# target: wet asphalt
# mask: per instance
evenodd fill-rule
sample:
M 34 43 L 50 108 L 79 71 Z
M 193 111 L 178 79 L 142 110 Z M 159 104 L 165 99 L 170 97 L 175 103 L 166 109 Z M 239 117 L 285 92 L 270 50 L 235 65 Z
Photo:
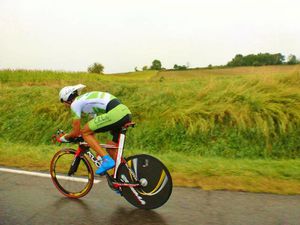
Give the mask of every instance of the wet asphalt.
M 288 196 L 268 194 L 259 194 L 239 192 L 219 191 L 204 191 L 199 189 L 187 188 L 174 188 L 171 196 L 168 202 L 160 208 L 153 210 L 143 210 L 137 209 L 129 204 L 126 200 L 116 194 L 108 188 L 105 180 L 95 185 L 89 194 L 81 199 L 75 200 L 69 199 L 61 195 L 56 189 L 49 178 L 44 178 L 0 172 L 0 225 L 90 225 L 94 224 L 117 225 L 212 225 L 300 225 L 300 195 L 294 195 Z

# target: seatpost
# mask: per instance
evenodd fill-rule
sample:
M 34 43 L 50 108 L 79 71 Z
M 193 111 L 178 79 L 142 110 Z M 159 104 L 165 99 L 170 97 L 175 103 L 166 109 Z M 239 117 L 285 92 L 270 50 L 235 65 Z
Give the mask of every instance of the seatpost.
M 126 134 L 127 128 L 125 128 L 123 127 L 121 131 L 119 136 L 118 151 L 116 161 L 115 169 L 114 174 L 114 178 L 116 178 L 117 174 L 117 170 L 121 162 L 121 160 L 123 153 L 124 146 Z

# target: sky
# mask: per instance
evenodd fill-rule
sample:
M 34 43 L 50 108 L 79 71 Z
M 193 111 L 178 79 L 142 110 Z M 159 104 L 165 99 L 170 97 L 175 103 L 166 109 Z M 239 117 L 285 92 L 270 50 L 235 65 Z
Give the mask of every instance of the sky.
M 204 67 L 210 65 L 224 65 L 233 58 L 236 54 L 281 53 L 286 56 L 293 54 L 300 58 L 300 0 L 170 0 L 67 0 L 0 0 L 0 69 L 30 69 L 76 71 L 86 71 L 88 67 L 95 62 L 101 63 L 105 68 L 104 73 L 114 73 L 134 71 L 135 66 L 140 69 L 145 65 L 150 65 L 154 59 L 160 60 L 164 68 L 173 68 L 174 64 L 185 65 L 192 67 Z

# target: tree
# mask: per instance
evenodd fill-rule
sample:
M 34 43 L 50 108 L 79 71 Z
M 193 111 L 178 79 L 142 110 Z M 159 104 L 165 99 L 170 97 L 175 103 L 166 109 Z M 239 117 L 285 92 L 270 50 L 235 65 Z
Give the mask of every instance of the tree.
M 298 64 L 299 62 L 296 57 L 296 56 L 291 54 L 291 55 L 288 56 L 288 59 L 287 64 L 292 65 Z
M 280 53 L 276 54 L 274 54 L 275 59 L 275 63 L 276 65 L 281 64 L 283 64 L 285 59 L 285 56 Z
M 238 54 L 229 62 L 228 62 L 227 66 L 242 66 L 243 62 L 243 55 L 239 54 Z
M 148 65 L 147 67 L 146 65 L 142 67 L 143 72 L 144 71 L 148 70 Z
M 161 70 L 162 69 L 162 65 L 160 61 L 156 59 L 152 62 L 152 64 L 150 68 L 152 70 Z
M 102 64 L 98 63 L 95 63 L 89 67 L 88 68 L 88 72 L 90 73 L 94 73 L 103 74 L 104 66 Z

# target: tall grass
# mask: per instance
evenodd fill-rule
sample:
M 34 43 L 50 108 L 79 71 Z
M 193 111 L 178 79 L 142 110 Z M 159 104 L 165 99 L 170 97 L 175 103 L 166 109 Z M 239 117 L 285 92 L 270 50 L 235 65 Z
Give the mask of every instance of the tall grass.
M 144 149 L 155 152 L 188 152 L 199 155 L 235 158 L 296 158 L 300 156 L 300 87 L 300 66 L 273 66 L 268 67 L 217 69 L 205 69 L 177 72 L 172 71 L 162 72 L 151 71 L 125 74 L 105 75 L 43 71 L 0 71 L 0 138 L 16 142 L 50 143 L 49 138 L 56 128 L 70 129 L 70 116 L 68 110 L 58 102 L 58 92 L 61 87 L 72 84 L 83 83 L 88 87 L 86 91 L 97 90 L 108 91 L 120 98 L 131 109 L 134 119 L 137 123 L 137 127 L 129 132 L 128 139 L 128 146 L 137 149 Z

